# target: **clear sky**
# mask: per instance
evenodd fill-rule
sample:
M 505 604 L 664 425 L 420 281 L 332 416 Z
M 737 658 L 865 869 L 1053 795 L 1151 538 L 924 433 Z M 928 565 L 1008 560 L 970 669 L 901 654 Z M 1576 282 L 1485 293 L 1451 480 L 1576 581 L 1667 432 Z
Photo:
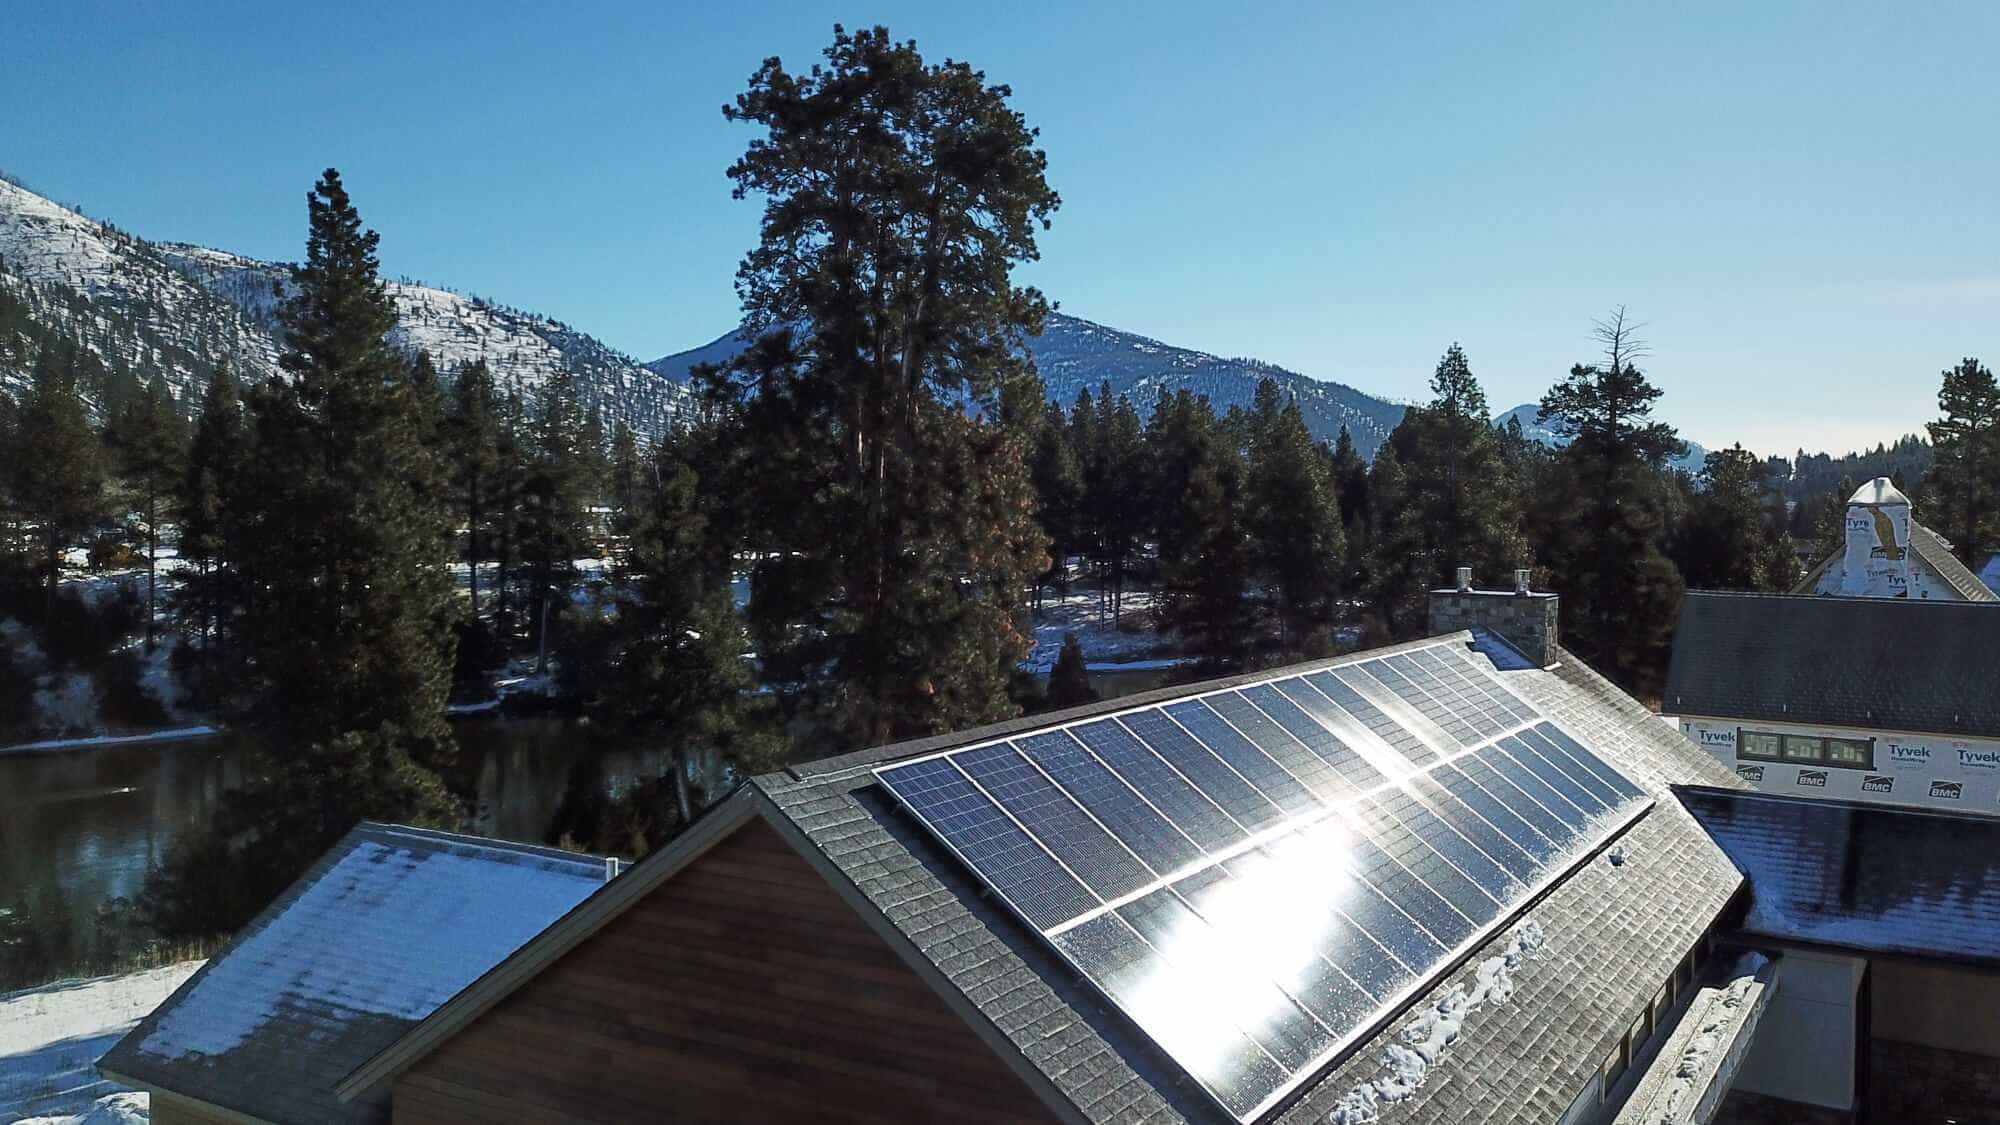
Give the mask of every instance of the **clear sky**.
M 0 37 L 0 168 L 136 233 L 289 260 L 303 252 L 305 191 L 323 166 L 340 166 L 366 221 L 382 232 L 385 270 L 549 313 L 644 359 L 705 343 L 735 323 L 733 268 L 755 237 L 757 204 L 731 200 L 723 170 L 751 137 L 719 112 L 766 55 L 809 65 L 838 21 L 885 24 L 932 55 L 965 58 L 1015 89 L 1015 103 L 1040 130 L 1064 205 L 1026 277 L 1071 313 L 1185 346 L 1261 358 L 1391 397 L 1419 397 L 1444 346 L 1462 341 L 1497 410 L 1533 398 L 1590 351 L 1589 320 L 1619 302 L 1646 324 L 1663 417 L 1711 447 L 1739 440 L 1759 452 L 1873 444 L 1934 417 L 1938 372 L 1968 353 L 2000 363 L 2000 10 L 1993 4 L 1295 4 L 731 4 L 69 2 L 13 14 Z

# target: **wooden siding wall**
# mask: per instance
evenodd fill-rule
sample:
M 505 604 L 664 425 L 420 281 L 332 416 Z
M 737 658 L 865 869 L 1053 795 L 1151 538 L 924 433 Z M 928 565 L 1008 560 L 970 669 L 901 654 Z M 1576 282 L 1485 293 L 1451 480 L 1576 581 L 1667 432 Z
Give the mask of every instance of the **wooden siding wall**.
M 767 823 L 753 819 L 408 1071 L 394 1084 L 394 1120 L 400 1125 L 445 1122 L 717 1121 L 954 1122 L 1048 1121 L 1054 1118 L 1030 1090 Z

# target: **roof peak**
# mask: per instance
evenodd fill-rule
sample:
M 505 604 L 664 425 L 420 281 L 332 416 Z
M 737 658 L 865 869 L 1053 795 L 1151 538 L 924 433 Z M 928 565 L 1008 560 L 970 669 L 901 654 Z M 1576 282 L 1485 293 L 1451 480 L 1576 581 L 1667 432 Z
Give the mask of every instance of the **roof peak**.
M 1910 502 L 1904 494 L 1896 488 L 1888 477 L 1875 477 L 1858 488 L 1848 500 L 1849 505 L 1890 506 L 1911 507 Z

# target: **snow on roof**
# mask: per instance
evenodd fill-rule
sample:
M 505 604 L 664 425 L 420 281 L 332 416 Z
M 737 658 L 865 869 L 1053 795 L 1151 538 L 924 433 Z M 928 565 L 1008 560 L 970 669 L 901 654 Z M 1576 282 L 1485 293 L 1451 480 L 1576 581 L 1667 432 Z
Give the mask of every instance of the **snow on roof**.
M 1756 935 L 1958 961 L 2000 964 L 2000 866 L 1991 858 L 2000 852 L 2000 825 L 1989 818 L 1748 793 L 1687 789 L 1680 798 L 1736 866 L 1749 877 L 1752 904 L 1740 928 Z
M 153 1085 L 271 1119 L 337 1120 L 365 1112 L 365 1107 L 340 1105 L 331 1092 L 334 1083 L 602 886 L 607 872 L 604 859 L 444 833 L 365 823 L 353 831 L 213 961 L 105 1056 L 104 1067 Z

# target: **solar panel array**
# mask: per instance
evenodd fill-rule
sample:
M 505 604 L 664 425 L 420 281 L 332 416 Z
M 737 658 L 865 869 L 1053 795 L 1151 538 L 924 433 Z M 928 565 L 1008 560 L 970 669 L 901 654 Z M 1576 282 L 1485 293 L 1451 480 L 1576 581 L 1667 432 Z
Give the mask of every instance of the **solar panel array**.
M 1444 643 L 1087 720 L 878 768 L 878 779 L 1027 923 L 1238 1121 L 1258 1118 L 1394 1014 L 1561 875 L 1651 806 L 1645 793 L 1452 644 Z

